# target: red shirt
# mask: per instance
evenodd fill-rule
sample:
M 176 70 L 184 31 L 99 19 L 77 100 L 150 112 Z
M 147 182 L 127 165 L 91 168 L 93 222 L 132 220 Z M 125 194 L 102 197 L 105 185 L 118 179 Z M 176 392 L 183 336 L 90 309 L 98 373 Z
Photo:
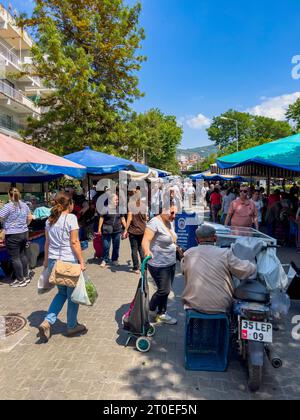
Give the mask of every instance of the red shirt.
M 221 194 L 215 192 L 214 191 L 211 195 L 210 199 L 211 205 L 222 205 L 222 198 Z

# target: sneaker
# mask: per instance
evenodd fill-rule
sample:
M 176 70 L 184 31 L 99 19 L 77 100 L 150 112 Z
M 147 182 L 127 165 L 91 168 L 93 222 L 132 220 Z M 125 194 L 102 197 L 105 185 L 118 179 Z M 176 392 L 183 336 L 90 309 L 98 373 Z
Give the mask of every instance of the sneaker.
M 28 284 L 24 281 L 21 281 L 21 282 L 17 280 L 13 282 L 10 286 L 12 288 L 26 287 L 27 285 Z
M 157 315 L 156 320 L 157 323 L 162 323 L 170 325 L 176 325 L 178 321 L 177 320 L 177 319 L 172 317 L 166 313 L 165 314 Z
M 78 324 L 77 325 L 76 327 L 72 329 L 68 329 L 67 332 L 67 337 L 73 337 L 80 334 L 86 334 L 88 331 L 86 327 L 86 326 Z
M 30 284 L 30 283 L 32 279 L 31 277 L 26 277 L 28 278 L 24 278 L 24 283 L 26 283 L 26 285 Z
M 106 268 L 107 267 L 107 263 L 104 261 L 102 261 L 102 263 L 100 265 L 101 268 Z
M 117 261 L 113 261 L 112 264 L 112 266 L 117 267 L 119 266 L 119 262 Z

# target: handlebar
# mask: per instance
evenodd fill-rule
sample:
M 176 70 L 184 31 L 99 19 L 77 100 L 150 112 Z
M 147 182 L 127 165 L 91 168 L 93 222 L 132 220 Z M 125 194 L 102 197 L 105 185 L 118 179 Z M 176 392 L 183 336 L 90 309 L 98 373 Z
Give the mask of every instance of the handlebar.
M 142 276 L 143 276 L 146 270 L 147 265 L 148 263 L 152 258 L 153 257 L 149 256 L 145 258 L 143 262 L 142 261 L 141 272 Z

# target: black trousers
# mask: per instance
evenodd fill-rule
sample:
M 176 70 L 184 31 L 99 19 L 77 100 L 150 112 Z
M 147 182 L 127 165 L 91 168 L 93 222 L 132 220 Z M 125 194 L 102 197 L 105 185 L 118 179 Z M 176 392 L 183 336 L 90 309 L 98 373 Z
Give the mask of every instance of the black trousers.
M 153 296 L 150 302 L 150 310 L 154 312 L 156 309 L 159 315 L 163 314 L 167 312 L 167 307 L 168 299 L 175 276 L 176 270 L 176 263 L 172 266 L 159 268 L 155 267 L 149 265 L 148 267 L 149 271 L 157 286 L 157 292 Z
M 131 247 L 132 255 L 132 259 L 134 270 L 138 270 L 140 266 L 139 257 L 139 255 L 142 262 L 144 258 L 144 253 L 142 247 L 143 235 L 137 235 L 129 234 L 129 238 Z
M 6 243 L 6 247 L 9 255 L 11 259 L 12 264 L 17 281 L 23 281 L 28 275 L 28 260 L 26 254 L 26 247 L 28 240 L 28 231 L 27 233 L 6 235 L 5 239 Z

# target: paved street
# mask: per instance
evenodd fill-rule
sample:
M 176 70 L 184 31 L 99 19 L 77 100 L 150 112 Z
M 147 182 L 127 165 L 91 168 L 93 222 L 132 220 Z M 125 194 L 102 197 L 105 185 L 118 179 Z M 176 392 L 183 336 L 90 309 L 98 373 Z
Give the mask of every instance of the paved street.
M 127 348 L 123 348 L 127 336 L 120 327 L 121 318 L 133 297 L 137 282 L 137 276 L 129 272 L 130 254 L 128 244 L 122 246 L 121 266 L 114 270 L 102 270 L 91 260 L 87 271 L 97 286 L 100 297 L 94 308 L 80 308 L 80 321 L 88 326 L 90 332 L 84 337 L 69 339 L 64 336 L 66 316 L 65 311 L 61 315 L 60 322 L 54 327 L 54 335 L 48 344 L 39 344 L 36 334 L 36 328 L 41 322 L 54 293 L 38 297 L 36 290 L 37 277 L 41 269 L 36 270 L 35 281 L 25 289 L 10 289 L 5 282 L 0 283 L 0 314 L 19 313 L 28 319 L 28 335 L 8 353 L 1 352 L 0 377 L 0 399 L 7 399 L 180 399 L 300 399 L 300 342 L 294 341 L 291 335 L 293 315 L 300 314 L 300 302 L 294 304 L 286 323 L 276 337 L 278 354 L 284 359 L 284 367 L 276 372 L 267 364 L 264 380 L 264 385 L 260 393 L 253 395 L 248 392 L 246 371 L 238 360 L 232 360 L 227 373 L 210 373 L 188 372 L 184 369 L 183 351 L 184 333 L 184 314 L 179 297 L 183 283 L 181 275 L 177 275 L 170 307 L 170 312 L 179 318 L 179 324 L 173 327 L 159 326 L 156 337 L 152 341 L 152 350 L 147 354 L 138 354 L 133 344 Z M 287 263 L 291 258 L 291 253 L 284 251 L 282 260 Z M 87 260 L 92 254 L 92 248 L 86 254 Z

